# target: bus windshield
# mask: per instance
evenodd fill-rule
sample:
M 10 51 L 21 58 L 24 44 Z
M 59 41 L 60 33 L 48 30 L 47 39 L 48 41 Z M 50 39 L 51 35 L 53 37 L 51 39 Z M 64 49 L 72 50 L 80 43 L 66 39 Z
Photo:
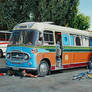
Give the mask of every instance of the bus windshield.
M 39 31 L 35 30 L 14 30 L 10 38 L 10 42 L 13 44 L 19 44 L 32 45 L 36 45 L 37 41 L 39 38 Z

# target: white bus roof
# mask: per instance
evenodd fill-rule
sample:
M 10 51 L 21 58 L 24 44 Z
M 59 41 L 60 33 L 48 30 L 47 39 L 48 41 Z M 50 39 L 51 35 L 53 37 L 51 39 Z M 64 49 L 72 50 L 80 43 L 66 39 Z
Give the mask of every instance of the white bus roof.
M 37 29 L 42 32 L 45 30 L 53 31 L 54 32 L 58 32 L 70 34 L 81 35 L 87 36 L 91 36 L 92 38 L 92 32 L 90 32 L 82 30 L 72 28 L 60 26 L 51 24 L 47 22 L 23 22 L 25 23 L 21 23 L 15 26 L 13 30 L 18 30 L 22 29 L 20 30 L 27 29 Z

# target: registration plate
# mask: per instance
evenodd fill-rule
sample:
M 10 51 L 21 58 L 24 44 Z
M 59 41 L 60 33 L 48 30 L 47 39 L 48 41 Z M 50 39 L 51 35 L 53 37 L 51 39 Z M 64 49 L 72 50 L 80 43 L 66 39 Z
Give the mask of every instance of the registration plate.
M 13 70 L 19 70 L 19 68 L 15 67 L 13 67 Z

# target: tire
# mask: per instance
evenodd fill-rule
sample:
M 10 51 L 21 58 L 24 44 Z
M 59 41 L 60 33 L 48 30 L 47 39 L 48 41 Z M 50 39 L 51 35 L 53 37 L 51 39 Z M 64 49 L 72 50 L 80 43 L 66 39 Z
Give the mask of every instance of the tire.
M 4 57 L 3 56 L 3 52 L 0 48 L 0 58 Z
M 88 65 L 88 69 L 90 69 L 92 62 L 92 57 L 90 57 Z
M 43 77 L 47 75 L 49 71 L 49 67 L 48 63 L 44 60 L 42 61 L 41 62 L 39 66 L 38 73 L 38 75 L 41 77 Z

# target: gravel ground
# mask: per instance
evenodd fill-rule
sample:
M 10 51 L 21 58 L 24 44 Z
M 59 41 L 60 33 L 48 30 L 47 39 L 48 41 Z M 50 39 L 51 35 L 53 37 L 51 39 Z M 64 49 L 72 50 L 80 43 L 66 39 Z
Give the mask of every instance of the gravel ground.
M 76 68 L 78 69 L 74 69 L 64 70 L 63 73 L 61 73 L 58 71 L 52 72 L 52 74 L 48 76 L 44 77 L 33 78 L 25 77 L 21 78 L 18 76 L 10 76 L 6 75 L 4 76 L 0 76 L 0 92 L 92 92 L 92 79 L 88 79 L 84 78 L 80 80 L 72 80 L 72 79 L 75 74 L 79 74 L 79 73 L 88 71 L 87 69 L 83 68 Z M 0 64 L 1 72 L 4 68 L 5 70 L 3 71 L 8 70 L 5 67 L 4 61 L 5 61 L 4 59 L 0 59 Z

